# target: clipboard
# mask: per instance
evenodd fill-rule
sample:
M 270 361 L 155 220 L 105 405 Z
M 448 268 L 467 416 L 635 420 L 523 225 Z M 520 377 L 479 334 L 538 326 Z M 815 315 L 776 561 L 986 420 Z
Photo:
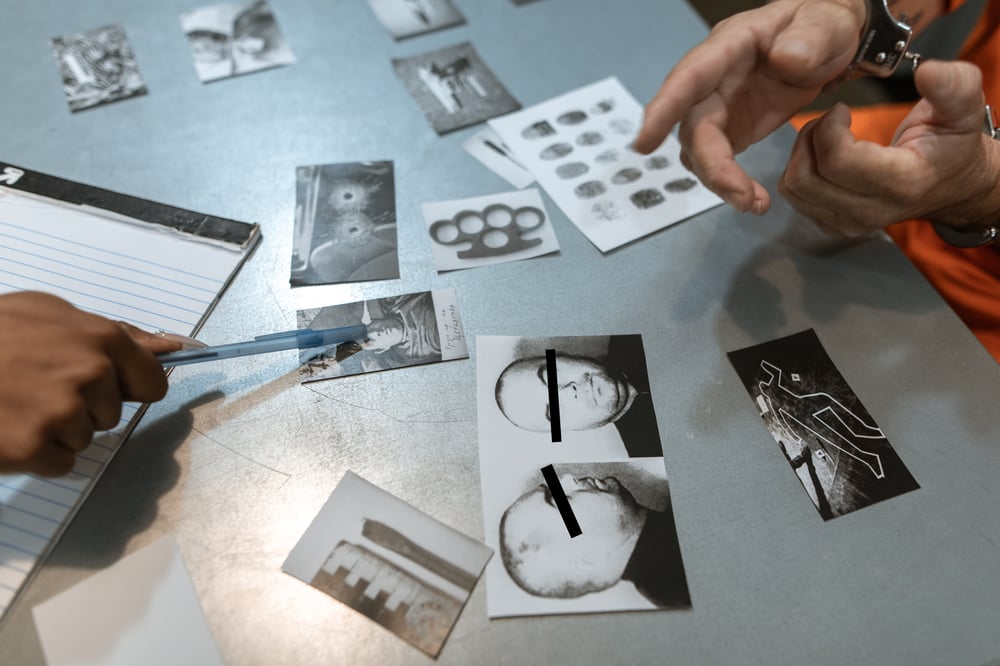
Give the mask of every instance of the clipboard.
M 261 239 L 260 225 L 207 215 L 32 171 L 0 161 L 0 294 L 26 290 L 45 291 L 66 299 L 78 308 L 153 331 L 161 330 L 194 336 Z M 145 405 L 126 402 L 117 428 L 97 434 L 90 446 L 78 455 L 76 464 L 68 476 L 52 479 L 30 475 L 0 475 L 0 624 L 42 564 L 124 440 L 130 434 L 145 411 Z

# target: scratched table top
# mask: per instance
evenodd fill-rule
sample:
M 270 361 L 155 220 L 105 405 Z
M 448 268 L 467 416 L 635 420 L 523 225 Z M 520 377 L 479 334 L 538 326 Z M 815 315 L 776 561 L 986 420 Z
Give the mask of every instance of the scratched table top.
M 417 663 L 432 660 L 378 625 L 281 572 L 280 565 L 347 469 L 475 539 L 483 539 L 475 398 L 475 335 L 643 335 L 676 520 L 693 606 L 692 610 L 492 620 L 486 616 L 486 588 L 479 581 L 437 663 L 750 663 L 985 664 L 1000 659 L 1000 427 L 995 416 L 1000 370 L 933 290 L 884 236 L 848 243 L 824 238 L 781 201 L 761 220 L 720 207 L 603 255 L 546 199 L 562 250 L 543 259 L 437 274 L 419 204 L 512 189 L 460 148 L 476 127 L 437 136 L 393 72 L 390 61 L 468 40 L 524 107 L 614 74 L 642 103 L 652 96 L 670 65 L 708 31 L 685 3 L 634 0 L 614 5 L 596 0 L 458 2 L 467 24 L 394 42 L 364 2 L 270 2 L 297 63 L 209 84 L 199 82 L 178 18 L 192 2 L 38 1 L 19 3 L 0 23 L 4 59 L 0 87 L 0 158 L 27 168 L 186 208 L 261 224 L 264 241 L 222 298 L 199 337 L 218 344 L 296 326 L 296 310 L 436 288 L 456 289 L 471 359 L 300 386 L 293 352 L 174 369 L 168 398 L 152 407 L 119 452 L 0 632 L 0 663 L 44 664 L 30 608 L 168 533 L 176 539 L 222 654 L 230 664 Z M 821 520 L 768 433 L 725 353 L 811 327 L 922 487 L 828 523 Z M 296 166 L 378 160 L 394 162 L 400 255 L 399 279 L 294 289 L 289 284 Z M 149 94 L 74 114 L 67 108 L 49 39 L 111 23 L 127 28 Z M 741 163 L 773 190 L 794 135 L 787 128 L 744 154 Z

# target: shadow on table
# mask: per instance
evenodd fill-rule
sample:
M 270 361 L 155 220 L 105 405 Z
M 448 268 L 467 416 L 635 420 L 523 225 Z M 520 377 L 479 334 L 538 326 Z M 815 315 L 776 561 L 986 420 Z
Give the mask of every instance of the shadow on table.
M 120 448 L 87 498 L 46 562 L 47 566 L 68 566 L 77 568 L 102 569 L 122 558 L 129 540 L 149 527 L 157 516 L 159 499 L 176 484 L 181 472 L 175 457 L 176 451 L 191 434 L 193 426 L 193 409 L 223 396 L 221 392 L 213 391 L 201 395 L 183 404 L 176 410 L 149 422 L 143 422 Z

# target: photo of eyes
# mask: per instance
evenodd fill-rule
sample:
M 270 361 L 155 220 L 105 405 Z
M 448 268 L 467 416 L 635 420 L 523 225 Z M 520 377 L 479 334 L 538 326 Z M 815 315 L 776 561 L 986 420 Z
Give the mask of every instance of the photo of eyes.
M 641 335 L 637 335 L 536 337 L 477 336 L 477 389 L 480 462 L 486 542 L 502 556 L 487 567 L 488 602 L 490 617 L 691 607 L 670 501 L 669 490 Z

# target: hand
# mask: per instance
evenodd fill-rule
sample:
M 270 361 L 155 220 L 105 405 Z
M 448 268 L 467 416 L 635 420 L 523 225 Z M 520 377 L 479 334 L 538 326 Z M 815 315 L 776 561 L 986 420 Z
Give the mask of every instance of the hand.
M 61 475 L 72 469 L 76 453 L 88 446 L 95 431 L 110 429 L 118 424 L 123 401 L 155 401 L 166 395 L 167 383 L 163 368 L 152 354 L 180 348 L 180 344 L 80 310 L 55 296 L 34 292 L 21 292 L 0 296 L 0 473 L 28 472 L 46 475 Z
M 695 47 L 674 67 L 651 102 L 646 107 L 643 125 L 634 147 L 645 154 L 655 149 L 678 122 L 683 164 L 695 173 L 703 184 L 739 210 L 762 214 L 771 206 L 768 192 L 736 164 L 734 156 L 774 131 L 816 97 L 824 85 L 840 76 L 848 67 L 856 51 L 867 14 L 863 0 L 777 0 L 757 9 L 744 12 L 718 23 L 704 42 Z
M 982 133 L 985 104 L 980 70 L 970 63 L 931 61 L 920 65 L 914 80 L 922 98 L 898 128 L 890 147 L 855 139 L 850 132 L 850 112 L 841 104 L 805 126 L 799 134 L 778 189 L 793 206 L 830 234 L 852 236 L 867 233 L 905 219 L 928 218 L 958 228 L 974 228 L 995 220 L 995 212 L 1000 206 L 992 192 L 1000 171 L 1000 147 Z

